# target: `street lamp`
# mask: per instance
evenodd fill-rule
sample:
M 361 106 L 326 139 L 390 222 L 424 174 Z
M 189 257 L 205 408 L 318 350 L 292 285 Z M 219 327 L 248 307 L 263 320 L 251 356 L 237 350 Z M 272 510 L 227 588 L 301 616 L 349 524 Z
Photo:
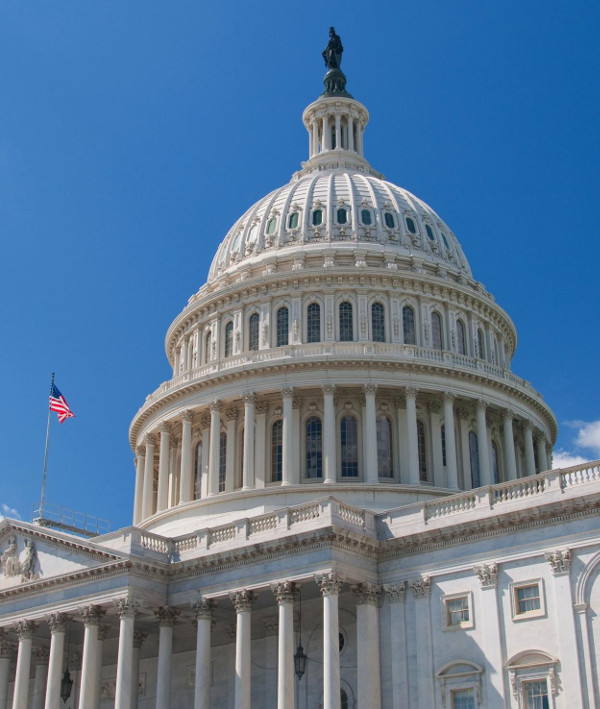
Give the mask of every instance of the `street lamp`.
M 301 589 L 299 595 L 299 603 L 300 607 L 299 612 L 299 643 L 294 656 L 294 663 L 295 673 L 300 681 L 305 672 L 307 659 L 301 640 L 301 625 L 302 621 L 301 614 Z

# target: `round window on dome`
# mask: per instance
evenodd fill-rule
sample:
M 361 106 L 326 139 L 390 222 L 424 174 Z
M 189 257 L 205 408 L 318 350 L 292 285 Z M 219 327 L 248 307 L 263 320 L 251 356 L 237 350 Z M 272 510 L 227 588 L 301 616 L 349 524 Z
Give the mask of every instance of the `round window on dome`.
M 372 224 L 372 218 L 371 213 L 369 209 L 362 209 L 361 212 L 361 220 L 363 224 L 363 225 L 368 226 Z
M 298 212 L 293 212 L 289 215 L 288 224 L 288 228 L 290 229 L 294 229 L 298 227 L 299 221 L 299 216 Z
M 267 223 L 267 227 L 266 231 L 268 235 L 270 235 L 274 234 L 276 229 L 277 224 L 277 220 L 275 217 L 271 217 Z
M 406 225 L 409 232 L 413 234 L 416 234 L 416 228 L 415 223 L 412 218 L 408 217 L 406 219 Z
M 384 217 L 385 225 L 389 228 L 394 228 L 395 224 L 394 217 L 392 213 L 390 212 L 386 212 L 384 213 Z
M 312 222 L 313 226 L 318 226 L 322 224 L 323 213 L 321 209 L 317 209 L 313 211 L 312 218 Z
M 345 208 L 339 208 L 337 211 L 337 222 L 342 225 L 347 223 L 347 212 Z
M 430 240 L 434 240 L 435 238 L 432 230 L 430 226 L 431 225 L 426 225 L 426 233 Z

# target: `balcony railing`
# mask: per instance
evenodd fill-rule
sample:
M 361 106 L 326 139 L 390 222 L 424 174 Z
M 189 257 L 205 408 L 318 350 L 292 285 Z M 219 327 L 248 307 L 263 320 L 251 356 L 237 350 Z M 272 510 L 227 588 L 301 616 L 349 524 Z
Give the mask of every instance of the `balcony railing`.
M 33 506 L 32 521 L 40 526 L 61 530 L 78 535 L 90 537 L 108 533 L 112 526 L 108 520 L 60 506 L 44 503 L 43 510 L 38 502 Z

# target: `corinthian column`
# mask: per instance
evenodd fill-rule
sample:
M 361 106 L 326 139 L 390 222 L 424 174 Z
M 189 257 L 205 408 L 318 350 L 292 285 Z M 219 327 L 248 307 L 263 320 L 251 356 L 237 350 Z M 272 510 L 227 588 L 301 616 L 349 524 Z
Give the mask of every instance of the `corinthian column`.
M 144 642 L 147 637 L 147 633 L 140 631 L 135 631 L 133 640 L 132 667 L 132 681 L 131 685 L 132 689 L 132 709 L 137 709 L 139 697 L 140 653 Z
M 132 697 L 132 684 L 133 648 L 135 616 L 140 603 L 130 598 L 124 598 L 117 602 L 117 611 L 120 618 L 120 626 L 117 665 L 115 700 L 115 709 L 131 709 Z
M 295 705 L 294 680 L 294 654 L 293 617 L 294 599 L 299 587 L 293 582 L 287 581 L 281 583 L 273 584 L 271 588 L 277 601 L 279 608 L 278 639 L 278 669 L 277 692 L 277 709 L 294 709 Z
M 507 480 L 513 480 L 517 478 L 513 425 L 513 412 L 509 409 L 503 413 L 503 437 L 507 476 Z
M 243 398 L 244 402 L 244 432 L 243 455 L 243 489 L 246 490 L 255 488 L 254 465 L 255 449 L 254 442 L 254 424 L 255 426 L 254 415 L 255 395 L 251 392 L 244 394 Z
M 538 457 L 539 473 L 544 472 L 548 470 L 548 462 L 547 457 L 546 442 L 544 434 L 540 433 L 536 439 L 536 444 Z
M 135 482 L 134 505 L 133 525 L 137 525 L 142 518 L 143 491 L 144 479 L 144 474 L 145 460 L 144 453 L 142 448 L 137 448 L 135 460 L 136 474 Z
M 380 662 L 379 631 L 379 603 L 381 595 L 381 587 L 371 583 L 363 583 L 351 587 L 357 604 L 357 672 L 358 706 L 373 709 L 381 709 Z
M 338 597 L 343 583 L 343 578 L 334 572 L 330 572 L 319 576 L 315 576 L 315 580 L 323 596 L 323 709 L 340 709 L 340 680 L 339 647 Z
M 164 421 L 159 428 L 160 434 L 159 466 L 158 481 L 157 511 L 161 511 L 168 507 L 168 496 L 170 444 L 169 438 L 170 434 L 170 426 Z
M 420 478 L 418 448 L 417 416 L 416 411 L 416 402 L 417 390 L 413 387 L 406 387 L 405 391 L 407 430 L 408 456 L 408 463 L 409 483 L 413 485 L 420 485 Z
M 487 406 L 486 401 L 480 400 L 477 403 L 477 432 L 478 458 L 480 473 L 480 482 L 481 486 L 491 485 L 493 482 L 491 475 L 487 434 L 486 412 Z
M 219 493 L 219 474 L 220 452 L 220 420 L 221 402 L 215 401 L 210 404 L 210 442 L 209 465 L 209 481 L 208 490 L 210 496 Z
M 252 607 L 256 597 L 252 591 L 242 590 L 230 594 L 237 616 L 236 633 L 235 678 L 235 700 L 234 705 L 235 709 L 251 709 L 251 615 Z
M 47 680 L 49 652 L 47 648 L 43 647 L 39 647 L 34 650 L 35 662 L 35 672 L 32 709 L 43 709 L 45 701 L 45 692 Z
M 324 483 L 331 484 L 335 483 L 337 474 L 336 451 L 336 431 L 334 401 L 335 387 L 332 385 L 324 385 L 322 388 L 324 405 L 323 443 Z
M 17 623 L 16 630 L 19 639 L 18 648 L 16 672 L 14 685 L 14 689 L 12 709 L 27 709 L 28 704 L 29 684 L 29 680 L 31 665 L 32 639 L 36 624 L 29 620 L 24 620 Z
M 173 628 L 179 613 L 177 609 L 170 607 L 160 607 L 155 612 L 159 625 L 159 641 L 157 675 L 156 705 L 156 709 L 170 709 L 171 701 L 171 661 L 173 645 Z
M 60 695 L 60 687 L 63 668 L 63 661 L 65 637 L 68 619 L 64 614 L 56 613 L 50 616 L 48 620 L 51 635 L 50 650 L 45 703 L 45 709 L 60 709 L 62 701 Z
M 289 387 L 282 390 L 283 402 L 282 461 L 282 485 L 288 485 L 292 483 L 293 471 L 293 427 L 292 422 L 294 389 Z
M 201 599 L 191 605 L 197 624 L 197 636 L 195 674 L 194 709 L 211 709 L 211 628 L 215 608 L 212 600 Z
M 12 648 L 7 639 L 7 632 L 5 628 L 0 628 L 0 709 L 7 709 L 9 678 L 10 671 Z
M 454 415 L 454 404 L 455 396 L 449 392 L 445 392 L 443 398 L 445 439 L 446 453 L 447 483 L 449 488 L 458 489 L 458 484 L 457 461 L 455 436 Z
M 524 439 L 525 457 L 526 473 L 528 477 L 536 474 L 535 466 L 535 461 L 532 432 L 532 425 L 530 421 L 525 421 L 523 427 Z
M 182 420 L 182 440 L 181 463 L 180 486 L 180 502 L 187 502 L 193 500 L 193 466 L 192 443 L 192 429 L 193 413 L 190 409 L 184 412 Z
M 377 445 L 376 412 L 376 404 L 375 400 L 376 386 L 372 385 L 365 385 L 364 389 L 366 408 L 366 451 L 365 460 L 366 464 L 365 477 L 365 482 L 372 484 L 379 483 Z
M 146 519 L 153 514 L 154 500 L 154 493 L 153 489 L 154 477 L 154 460 L 155 438 L 152 434 L 148 434 L 145 438 L 145 460 L 142 507 L 142 519 Z
M 98 660 L 97 656 L 100 649 L 98 638 L 98 631 L 106 611 L 98 605 L 91 605 L 83 609 L 82 615 L 84 624 L 84 639 L 82 663 L 81 686 L 80 703 L 81 707 L 92 708 L 96 703 L 95 693 L 99 688 L 99 684 L 97 675 L 98 669 Z

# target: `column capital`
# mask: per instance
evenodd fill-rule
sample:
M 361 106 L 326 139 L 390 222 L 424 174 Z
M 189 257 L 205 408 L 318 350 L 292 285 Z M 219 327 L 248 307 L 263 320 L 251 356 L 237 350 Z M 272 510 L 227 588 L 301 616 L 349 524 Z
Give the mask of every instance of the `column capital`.
M 148 635 L 145 631 L 135 630 L 133 637 L 133 647 L 140 650 Z M 105 628 L 107 626 L 102 626 Z
M 553 575 L 558 575 L 567 574 L 570 572 L 572 559 L 570 549 L 561 550 L 557 549 L 550 552 L 546 552 L 545 555 L 546 560 L 550 563 Z
M 200 418 L 199 424 L 202 431 L 210 428 L 210 415 L 208 414 L 203 414 Z
M 138 611 L 141 603 L 138 600 L 131 597 L 123 597 L 123 598 L 116 600 L 115 603 L 117 613 L 121 619 L 128 618 L 134 618 Z
M 351 589 L 357 605 L 362 605 L 366 604 L 375 606 L 379 606 L 382 592 L 382 588 L 380 585 L 368 582 L 352 585 Z
M 222 404 L 220 400 L 215 400 L 211 402 L 210 402 L 209 406 L 211 413 L 220 413 L 222 408 Z
M 213 620 L 216 605 L 213 600 L 201 598 L 198 600 L 190 604 L 193 611 L 195 620 L 208 619 Z
M 191 409 L 186 409 L 182 415 L 182 422 L 191 423 L 193 422 L 194 416 L 194 411 Z
M 282 398 L 285 399 L 293 399 L 293 398 L 295 394 L 295 389 L 292 387 L 285 387 L 281 389 L 282 393 Z
M 20 641 L 28 639 L 32 639 L 35 630 L 37 625 L 34 621 L 28 620 L 23 620 L 16 623 L 15 630 Z
M 323 596 L 335 595 L 339 595 L 344 582 L 343 576 L 335 572 L 328 572 L 323 574 L 314 576 L 314 579 L 318 586 Z
M 511 408 L 508 408 L 504 409 L 502 414 L 504 419 L 509 419 L 512 423 L 512 419 L 514 418 L 514 412 Z
M 418 391 L 417 387 L 413 386 L 406 386 L 408 387 L 404 387 L 404 393 L 405 399 L 409 399 L 416 400 L 417 395 Z
M 234 407 L 230 408 L 228 408 L 225 413 L 226 418 L 228 422 L 236 421 L 238 417 L 239 413 L 238 409 Z
M 409 586 L 413 592 L 415 599 L 425 598 L 429 597 L 431 585 L 431 581 L 428 575 L 420 578 L 413 580 L 409 582 Z
M 435 413 L 439 413 L 441 409 L 441 405 L 439 401 L 440 400 L 431 400 L 428 405 L 430 412 Z
M 532 421 L 528 419 L 524 419 L 522 422 L 522 426 L 524 431 L 527 431 L 532 432 L 533 430 L 533 425 Z
M 469 418 L 472 414 L 472 409 L 471 411 L 468 407 L 462 406 L 464 407 L 459 407 L 456 412 L 459 419 L 465 419 Z
M 66 633 L 67 629 L 68 622 L 70 621 L 70 617 L 68 615 L 61 613 L 52 613 L 47 619 L 47 623 L 52 634 L 57 633 Z
M 476 565 L 473 569 L 479 580 L 482 588 L 495 588 L 497 584 L 498 568 L 497 564 L 495 563 Z
M 245 392 L 242 396 L 242 397 L 244 404 L 253 404 L 256 400 L 256 394 L 253 392 Z
M 0 657 L 11 657 L 14 650 L 13 644 L 8 641 L 8 632 L 6 628 L 0 628 Z
M 264 401 L 257 401 L 255 405 L 255 411 L 257 415 L 263 415 L 267 413 L 268 409 L 268 402 Z
M 326 384 L 321 387 L 324 396 L 328 395 L 335 396 L 336 386 L 332 384 Z
M 230 598 L 234 606 L 236 613 L 251 611 L 257 597 L 256 593 L 252 591 L 244 589 L 230 593 Z
M 456 395 L 453 393 L 448 391 L 444 391 L 443 394 L 443 401 L 444 403 L 453 405 L 453 404 L 456 399 Z
M 290 581 L 285 581 L 271 584 L 271 589 L 275 597 L 278 604 L 287 603 L 293 603 L 295 597 L 300 588 L 300 587 L 297 583 Z
M 140 458 L 145 458 L 145 451 L 143 447 L 141 446 L 137 446 L 135 450 L 135 454 L 134 463 L 137 464 L 137 460 Z
M 107 611 L 102 607 L 98 605 L 88 605 L 81 610 L 81 617 L 85 626 L 92 625 L 97 626 L 101 625 L 103 618 Z
M 159 425 L 158 429 L 161 434 L 170 434 L 171 432 L 171 426 L 168 422 L 164 421 Z
M 168 606 L 162 606 L 154 609 L 154 614 L 158 621 L 158 626 L 173 627 L 180 613 L 180 610 L 174 607 Z
M 152 433 L 146 433 L 144 437 L 144 443 L 146 447 L 150 446 L 154 446 L 156 443 L 156 436 Z
M 365 396 L 375 396 L 377 389 L 377 385 L 371 384 L 366 384 L 368 385 L 363 385 L 363 392 Z
M 405 581 L 393 584 L 384 584 L 383 589 L 388 599 L 389 603 L 397 603 L 405 601 L 405 594 L 407 585 Z
M 488 404 L 485 400 L 481 399 L 478 399 L 476 403 L 478 411 L 482 411 L 484 412 L 487 410 Z

